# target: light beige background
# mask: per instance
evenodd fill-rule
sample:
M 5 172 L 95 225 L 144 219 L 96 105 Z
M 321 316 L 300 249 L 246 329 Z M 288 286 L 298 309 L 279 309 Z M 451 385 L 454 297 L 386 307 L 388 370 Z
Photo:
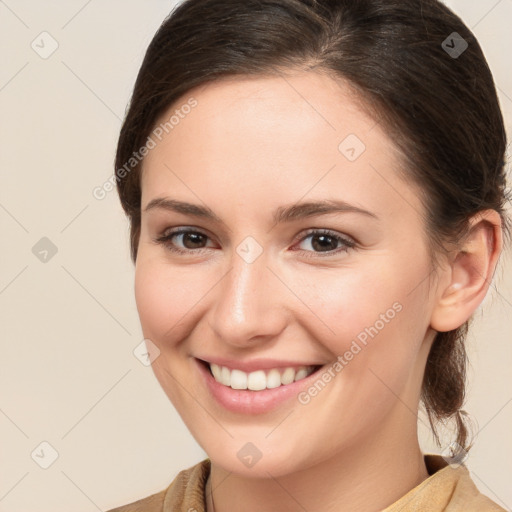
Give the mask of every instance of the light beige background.
M 1 368 L 0 383 L 0 512 L 80 512 L 105 510 L 161 490 L 183 469 L 206 457 L 181 422 L 153 375 L 132 353 L 142 339 L 133 294 L 133 268 L 129 258 L 128 227 L 114 190 L 102 201 L 93 198 L 92 191 L 112 174 L 115 144 L 127 101 L 146 47 L 175 2 L 153 1 L 89 0 L 57 1 L 0 0 L 0 28 L 2 63 L 0 70 L 1 146 L 0 228 L 2 245 L 0 275 Z M 480 489 L 510 511 L 512 506 L 512 399 L 511 378 L 512 260 L 508 254 L 476 319 L 469 343 L 471 363 L 467 408 L 480 427 L 468 461 L 472 476 Z M 494 73 L 510 134 L 512 117 L 512 78 L 510 69 L 512 0 L 453 0 L 450 4 L 475 31 Z M 43 262 L 44 253 L 31 250 L 45 236 L 57 247 L 57 253 Z M 421 442 L 427 451 L 434 448 L 420 421 Z M 47 470 L 39 466 L 51 462 L 52 450 L 41 442 L 48 442 L 59 456 Z M 51 56 L 43 55 L 51 50 L 54 39 L 59 46 Z

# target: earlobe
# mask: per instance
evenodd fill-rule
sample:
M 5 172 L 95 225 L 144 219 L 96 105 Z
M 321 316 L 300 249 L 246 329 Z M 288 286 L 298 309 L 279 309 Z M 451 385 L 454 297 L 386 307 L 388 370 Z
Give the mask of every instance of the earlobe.
M 438 294 L 431 318 L 431 327 L 437 331 L 442 332 L 456 329 L 467 321 L 484 299 L 492 279 L 502 247 L 502 224 L 500 215 L 494 210 L 486 210 L 474 215 L 470 221 L 470 228 L 467 235 L 464 239 L 452 253 L 449 266 L 445 271 L 448 276 Z

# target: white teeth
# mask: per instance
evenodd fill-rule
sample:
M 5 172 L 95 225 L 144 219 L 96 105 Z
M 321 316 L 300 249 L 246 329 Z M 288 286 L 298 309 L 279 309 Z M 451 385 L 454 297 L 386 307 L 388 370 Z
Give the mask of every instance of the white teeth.
M 300 368 L 296 373 L 294 379 L 296 381 L 305 378 L 307 375 L 307 370 L 304 368 Z
M 284 372 L 281 376 L 281 382 L 284 386 L 285 385 L 292 383 L 294 380 L 295 374 L 295 370 L 292 368 L 286 368 Z
M 231 384 L 231 373 L 229 369 L 225 367 L 221 367 L 221 375 L 220 382 L 226 386 L 230 386 Z
M 222 374 L 221 370 L 219 366 L 215 364 L 211 364 L 210 367 L 214 377 L 216 381 L 221 382 L 222 382 L 222 379 L 221 374 Z
M 278 387 L 281 385 L 281 378 L 279 370 L 275 369 L 271 369 L 267 375 L 266 376 L 266 387 L 270 389 Z
M 231 371 L 231 377 L 230 386 L 234 389 L 247 389 L 248 376 L 246 373 L 236 369 Z
M 256 371 L 250 373 L 247 378 L 247 388 L 254 391 L 261 390 L 266 388 L 266 379 L 265 372 L 262 370 Z
M 276 388 L 282 385 L 287 385 L 304 378 L 310 375 L 314 370 L 315 366 L 304 366 L 296 369 L 291 367 L 281 369 L 259 370 L 247 373 L 237 369 L 231 370 L 229 368 L 210 363 L 210 368 L 214 378 L 218 382 L 233 389 L 242 390 L 248 389 L 254 391 Z

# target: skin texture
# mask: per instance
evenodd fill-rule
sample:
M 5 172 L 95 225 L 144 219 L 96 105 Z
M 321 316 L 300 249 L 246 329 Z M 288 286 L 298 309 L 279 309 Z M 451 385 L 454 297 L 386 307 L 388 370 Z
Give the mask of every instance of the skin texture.
M 483 300 L 501 247 L 500 219 L 496 212 L 485 212 L 475 220 L 466 245 L 455 248 L 433 273 L 419 191 L 399 177 L 399 156 L 385 130 L 358 107 L 357 99 L 347 85 L 319 72 L 294 72 L 285 76 L 226 79 L 193 89 L 171 107 L 162 120 L 193 96 L 198 104 L 145 156 L 142 179 L 142 220 L 134 289 L 143 332 L 161 352 L 152 364 L 156 377 L 191 432 L 212 460 L 211 480 L 216 512 L 239 510 L 250 512 L 274 510 L 373 511 L 390 505 L 428 476 L 417 440 L 417 412 L 424 366 L 436 330 L 451 330 L 462 324 Z M 348 350 L 358 335 L 397 303 L 399 311 L 306 406 L 294 398 L 269 413 L 250 415 L 226 411 L 211 398 L 196 367 L 194 358 L 223 357 L 243 361 L 266 358 L 327 365 Z M 338 199 L 372 212 L 378 218 L 353 212 L 331 213 L 274 225 L 271 214 L 277 207 L 324 199 Z M 209 207 L 223 222 L 217 222 L 159 208 L 145 209 L 151 200 L 165 197 Z M 207 236 L 198 242 L 179 235 L 165 243 L 189 252 L 179 255 L 154 239 L 184 225 Z M 343 244 L 332 239 L 322 247 L 308 229 L 328 229 L 355 242 L 355 247 L 336 253 Z M 365 151 L 352 162 L 337 147 L 351 133 L 364 143 Z M 250 235 L 264 251 L 250 264 L 236 252 L 239 245 Z M 263 454 L 255 466 L 246 467 L 236 454 L 249 441 Z

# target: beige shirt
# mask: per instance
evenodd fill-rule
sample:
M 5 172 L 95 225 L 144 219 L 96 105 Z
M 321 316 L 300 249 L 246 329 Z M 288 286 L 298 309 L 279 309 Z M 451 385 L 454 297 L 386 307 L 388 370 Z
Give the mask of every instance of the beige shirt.
M 393 504 L 381 512 L 398 512 L 421 511 L 442 512 L 507 512 L 503 508 L 478 491 L 470 476 L 468 469 L 464 465 L 451 468 L 440 455 L 425 455 L 424 458 L 429 477 Z M 180 472 L 167 489 L 133 503 L 113 509 L 106 512 L 206 512 L 205 489 L 210 471 L 210 460 L 206 459 L 201 462 L 187 469 Z

